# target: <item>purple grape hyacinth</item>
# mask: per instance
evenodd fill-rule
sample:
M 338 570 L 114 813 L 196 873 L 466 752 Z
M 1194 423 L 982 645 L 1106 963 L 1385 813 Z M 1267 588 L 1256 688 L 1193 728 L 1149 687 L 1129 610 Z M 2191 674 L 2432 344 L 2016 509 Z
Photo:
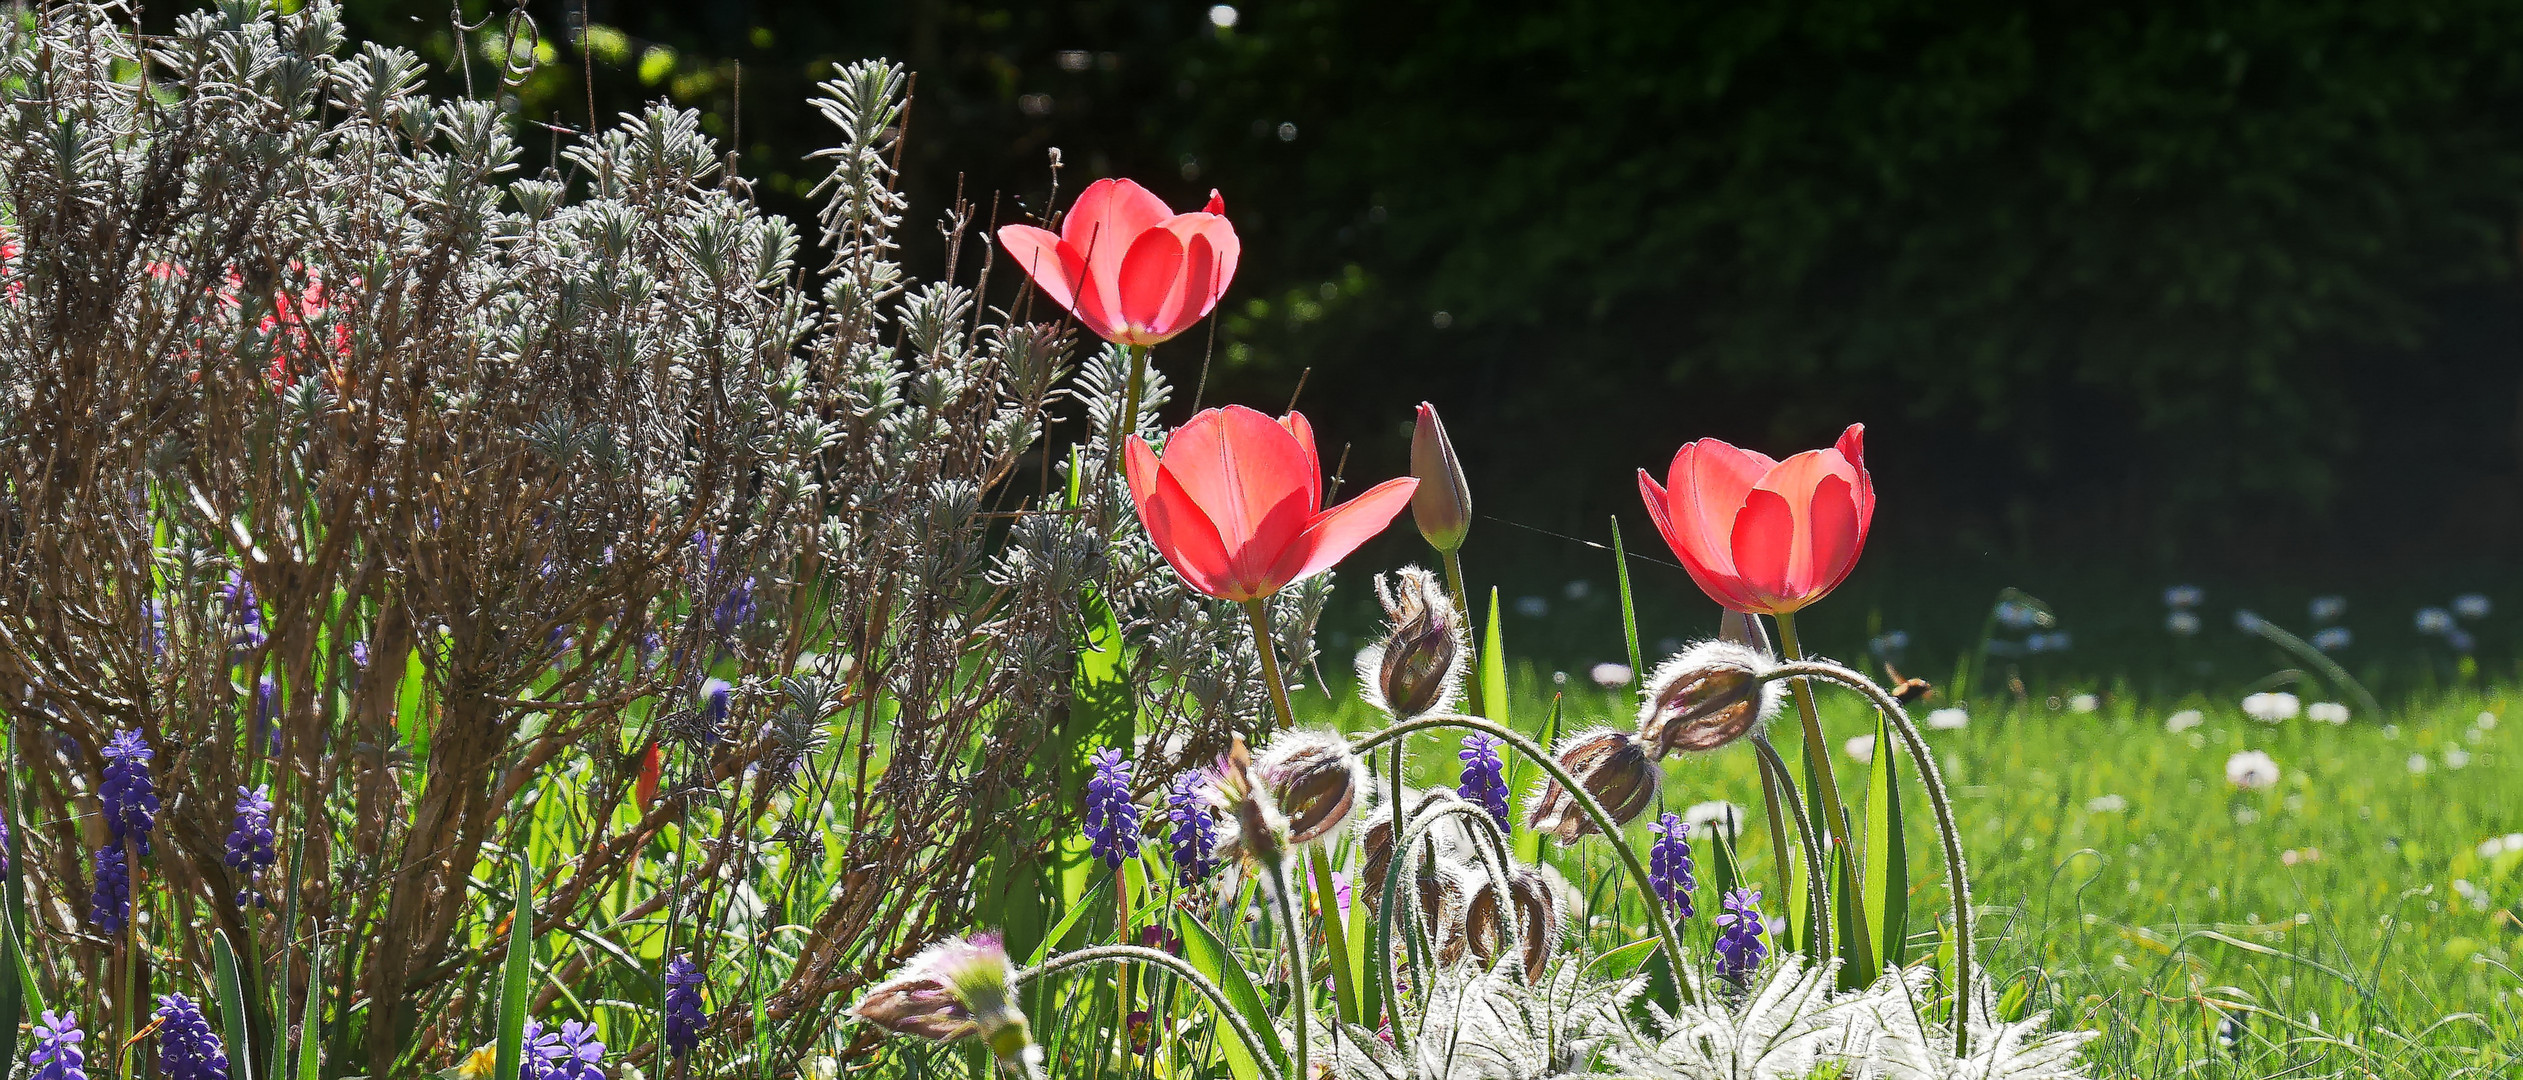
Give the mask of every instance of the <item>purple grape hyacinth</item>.
M 149 767 L 154 752 L 136 729 L 119 732 L 104 748 L 104 774 L 99 793 L 111 842 L 118 845 L 128 842 L 143 856 L 151 853 L 150 836 L 160 804 Z
M 604 1080 L 602 1062 L 606 1047 L 598 1038 L 594 1025 L 575 1021 L 564 1021 L 557 1031 L 545 1031 L 538 1021 L 527 1020 L 524 1040 L 526 1051 L 520 1064 L 520 1080 Z
M 254 879 L 277 862 L 276 839 L 272 824 L 274 806 L 269 793 L 269 786 L 258 788 L 239 787 L 233 815 L 232 831 L 226 839 L 225 865 L 244 874 L 247 885 L 238 895 L 238 903 L 241 907 L 250 902 L 260 907 L 265 900 L 253 887 Z
M 725 725 L 730 715 L 732 686 L 727 681 L 713 677 L 704 681 L 701 688 L 702 710 L 707 732 L 704 744 L 715 744 L 723 735 Z
M 1130 787 L 1134 765 L 1113 748 L 1095 751 L 1090 760 L 1097 770 L 1087 785 L 1084 810 L 1084 831 L 1092 842 L 1091 854 L 1117 870 L 1123 861 L 1138 856 L 1140 849 L 1139 808 L 1130 800 Z
M 1204 794 L 1208 783 L 1202 774 L 1194 772 L 1176 778 L 1169 787 L 1166 798 L 1167 816 L 1174 826 L 1169 836 L 1172 862 L 1178 883 L 1189 886 L 1206 879 L 1219 866 L 1215 857 L 1217 827 Z
M 162 1075 L 169 1080 L 228 1080 L 229 1062 L 220 1039 L 212 1030 L 198 1006 L 183 994 L 161 995 L 155 1016 L 159 1023 L 160 1066 Z
M 259 677 L 255 686 L 252 716 L 253 731 L 264 739 L 267 753 L 278 754 L 281 747 L 282 732 L 280 725 L 281 708 L 279 688 L 274 674 L 266 673 Z
M 677 956 L 668 963 L 664 973 L 665 993 L 663 1003 L 664 1043 L 675 1058 L 688 1058 L 699 1044 L 702 1029 L 708 1021 L 699 989 L 703 982 L 703 973 L 687 956 Z
M 1666 813 L 1648 827 L 1656 836 L 1650 847 L 1648 880 L 1650 888 L 1681 918 L 1691 918 L 1695 913 L 1692 893 L 1696 886 L 1694 863 L 1688 841 L 1689 824 L 1673 813 Z
M 100 932 L 109 937 L 121 934 L 130 914 L 130 877 L 124 851 L 120 846 L 109 845 L 97 850 L 94 860 L 94 879 L 89 920 Z
M 1500 744 L 1490 736 L 1476 732 L 1465 735 L 1458 756 L 1462 763 L 1458 793 L 1464 799 L 1483 806 L 1503 830 L 1510 822 L 1509 790 L 1503 776 L 1503 764 L 1497 748 Z
M 1762 895 L 1757 888 L 1738 888 L 1728 892 L 1722 900 L 1723 910 L 1714 920 L 1720 931 L 1715 946 L 1717 957 L 1717 970 L 1720 975 L 1740 985 L 1748 974 L 1760 965 L 1769 951 L 1763 939 L 1765 925 L 1758 907 Z
M 31 1031 L 36 1041 L 29 1056 L 30 1080 L 89 1080 L 84 1066 L 84 1054 L 80 1047 L 84 1035 L 73 1015 L 46 1010 Z
M 11 835 L 5 809 L 0 807 L 0 874 L 5 874 L 10 868 Z

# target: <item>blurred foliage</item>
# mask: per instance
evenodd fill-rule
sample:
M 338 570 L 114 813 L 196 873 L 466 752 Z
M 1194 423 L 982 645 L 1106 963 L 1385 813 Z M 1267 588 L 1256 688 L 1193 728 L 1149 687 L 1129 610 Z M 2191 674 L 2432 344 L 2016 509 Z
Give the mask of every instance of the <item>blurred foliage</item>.
M 1902 509 L 1886 530 L 1959 550 L 2023 553 L 2039 542 L 2171 554 L 2183 541 L 2325 522 L 2337 545 L 2417 544 L 2512 556 L 2523 420 L 2510 344 L 2516 195 L 2523 172 L 2523 25 L 2494 0 L 2073 6 L 1876 0 L 1731 5 L 1623 0 L 1252 4 L 1245 10 L 1122 0 L 1012 5 L 904 2 L 528 5 L 547 34 L 546 61 L 523 90 L 525 115 L 569 127 L 661 95 L 710 110 L 714 135 L 741 134 L 744 171 L 773 210 L 803 210 L 808 84 L 837 60 L 891 54 L 920 72 L 908 185 L 924 214 L 963 194 L 1009 218 L 1044 207 L 1049 147 L 1064 151 L 1060 190 L 1127 173 L 1186 207 L 1218 185 L 1249 247 L 1218 335 L 1208 399 L 1280 403 L 1309 367 L 1304 397 L 1331 441 L 1356 440 L 1362 463 L 1397 461 L 1409 403 L 1427 395 L 1452 414 L 1486 510 L 1563 528 L 1635 510 L 1629 468 L 1661 465 L 1682 439 L 1710 433 L 1784 453 L 1862 418 Z M 446 11 L 419 0 L 391 0 L 353 12 L 354 31 L 452 58 Z M 1204 344 L 1199 331 L 1158 354 L 1186 384 Z

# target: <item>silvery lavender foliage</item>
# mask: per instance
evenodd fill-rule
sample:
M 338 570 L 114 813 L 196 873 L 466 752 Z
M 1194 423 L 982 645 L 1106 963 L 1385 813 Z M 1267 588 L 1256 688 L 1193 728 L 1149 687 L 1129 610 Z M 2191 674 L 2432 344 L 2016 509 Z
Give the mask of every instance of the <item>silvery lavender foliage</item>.
M 1503 766 L 1495 738 L 1476 732 L 1465 734 L 1458 757 L 1462 763 L 1458 793 L 1464 799 L 1482 806 L 1503 830 L 1510 827 L 1509 791 L 1503 773 Z
M 1088 780 L 1083 813 L 1085 832 L 1092 842 L 1091 854 L 1116 870 L 1125 861 L 1138 857 L 1140 846 L 1139 810 L 1131 798 L 1130 787 L 1134 765 L 1114 749 L 1108 748 L 1094 752 L 1090 760 L 1096 774 Z
M 102 751 L 105 762 L 99 796 L 111 843 L 119 845 L 128 843 L 141 855 L 151 854 L 150 836 L 160 804 L 151 770 L 153 751 L 137 729 L 118 732 Z
M 1688 918 L 1695 914 L 1692 894 L 1696 887 L 1693 860 L 1688 841 L 1689 825 L 1677 814 L 1667 812 L 1649 826 L 1656 839 L 1652 842 L 1649 855 L 1648 885 L 1678 918 Z
M 1207 797 L 1208 780 L 1203 772 L 1189 772 L 1179 775 L 1169 786 L 1166 798 L 1167 816 L 1174 826 L 1168 837 L 1172 865 L 1179 885 L 1190 886 L 1204 880 L 1217 869 L 1217 824 Z
M 231 869 L 241 871 L 247 884 L 238 897 L 240 907 L 249 902 L 261 904 L 262 898 L 252 885 L 260 873 L 277 863 L 276 839 L 272 824 L 273 803 L 267 786 L 256 788 L 239 787 L 232 818 L 232 829 L 226 840 L 225 863 Z
M 95 851 L 92 864 L 93 883 L 88 917 L 90 924 L 107 937 L 120 935 L 130 915 L 130 877 L 124 847 L 109 845 Z
M 669 962 L 664 973 L 665 992 L 662 1009 L 665 1046 L 677 1058 L 688 1058 L 699 1044 L 701 1030 L 707 1022 L 700 991 L 704 978 L 702 972 L 688 957 L 679 955 Z
M 154 1016 L 158 1023 L 161 1075 L 170 1080 L 228 1080 L 229 1063 L 220 1038 L 214 1033 L 199 1007 L 183 994 L 160 995 Z
M 81 1045 L 85 1036 L 73 1015 L 47 1010 L 33 1027 L 34 1045 L 29 1056 L 30 1080 L 88 1080 Z

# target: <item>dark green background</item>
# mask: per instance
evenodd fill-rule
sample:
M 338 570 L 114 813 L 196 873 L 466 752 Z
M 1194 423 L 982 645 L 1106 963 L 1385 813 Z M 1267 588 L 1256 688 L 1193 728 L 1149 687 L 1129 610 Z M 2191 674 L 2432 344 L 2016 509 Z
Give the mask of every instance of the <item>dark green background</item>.
M 1305 368 L 1303 404 L 1356 483 L 1400 471 L 1409 406 L 1427 397 L 1450 418 L 1485 514 L 1598 539 L 1615 511 L 1650 550 L 1631 475 L 1705 433 L 1784 454 L 1863 419 L 1883 499 L 1873 551 L 1853 587 L 1899 621 L 1911 579 L 1964 583 L 1956 623 L 1977 625 L 1980 589 L 2070 567 L 2115 586 L 2147 625 L 2155 586 L 2177 578 L 2296 583 L 2311 591 L 2496 589 L 2523 557 L 2523 372 L 2515 263 L 2523 181 L 2523 6 L 2512 2 L 2030 3 L 1817 0 L 1800 3 L 1403 1 L 1242 4 L 1232 30 L 1213 28 L 1206 3 L 529 3 L 555 49 L 522 93 L 526 115 L 570 127 L 663 96 L 707 111 L 770 207 L 801 214 L 825 129 L 803 100 L 834 61 L 891 55 L 920 73 L 906 167 L 915 205 L 909 255 L 933 271 L 941 248 L 927 221 L 960 191 L 1003 221 L 1043 209 L 1048 147 L 1064 151 L 1063 191 L 1105 174 L 1133 176 L 1184 209 L 1219 187 L 1247 250 L 1217 327 L 1207 400 L 1282 406 Z M 1565 579 L 1566 542 L 1483 522 L 1473 558 L 1536 590 Z M 445 8 L 409 2 L 353 6 L 353 31 L 451 60 Z M 1209 343 L 1207 324 L 1156 354 L 1188 391 Z M 592 68 L 581 67 L 580 20 L 600 25 Z

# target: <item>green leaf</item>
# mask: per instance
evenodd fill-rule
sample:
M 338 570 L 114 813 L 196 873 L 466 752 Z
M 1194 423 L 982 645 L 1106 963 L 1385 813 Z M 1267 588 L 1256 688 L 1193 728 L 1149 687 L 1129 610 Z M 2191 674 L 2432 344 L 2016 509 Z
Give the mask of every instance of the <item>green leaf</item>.
M 1335 1006 L 1340 1019 L 1348 1023 L 1362 1023 L 1362 1000 L 1360 985 L 1364 980 L 1363 942 L 1351 940 L 1344 920 L 1339 917 L 1337 892 L 1332 878 L 1333 870 L 1324 846 L 1317 844 L 1312 847 L 1310 859 L 1316 893 L 1324 912 L 1322 923 L 1332 980 Z
M 1493 586 L 1490 597 L 1489 616 L 1483 643 L 1478 656 L 1478 672 L 1486 718 L 1501 726 L 1511 726 L 1507 680 L 1506 657 L 1503 643 L 1502 610 L 1498 589 Z
M 321 936 L 317 935 L 310 940 L 309 979 L 301 1026 L 298 1065 L 292 1080 L 319 1080 L 321 1060 L 321 989 L 323 985 L 323 945 Z
M 235 952 L 225 930 L 215 930 L 211 940 L 219 1005 L 222 1015 L 226 1053 L 231 1063 L 231 1077 L 235 1080 L 251 1080 L 252 1057 L 248 1043 L 245 1004 L 246 1000 Z
M 1616 564 L 1616 575 L 1625 641 L 1634 685 L 1646 675 L 1638 630 L 1630 575 L 1618 518 L 1615 514 L 1611 519 L 1611 532 Z
M 1079 807 L 1093 770 L 1091 754 L 1106 747 L 1128 751 L 1134 744 L 1137 707 L 1127 669 L 1124 640 L 1117 616 L 1099 590 L 1089 587 L 1080 594 L 1081 618 L 1085 631 L 1075 663 L 1072 696 L 1055 736 L 1045 744 L 1057 774 L 1058 806 Z M 1069 906 L 1079 902 L 1098 865 L 1091 855 L 1091 844 L 1079 830 L 1067 829 L 1059 839 L 1049 892 Z
M 20 774 L 15 767 L 13 744 L 10 756 L 0 761 L 0 805 L 12 825 L 5 848 L 0 848 L 0 862 L 7 863 L 6 875 L 0 875 L 0 953 L 5 953 L 6 964 L 0 964 L 0 1069 L 17 1060 L 18 1023 L 31 1012 L 39 1012 L 45 1007 L 16 929 L 24 914 L 23 855 L 19 844 L 23 831 L 15 778 Z
M 1737 887 L 1741 876 L 1738 867 L 1738 858 L 1730 835 L 1734 822 L 1721 820 L 1712 828 L 1711 859 L 1711 880 L 1716 896 L 1720 898 Z
M 1859 902 L 1860 887 L 1853 879 L 1855 872 L 1853 853 L 1846 843 L 1834 843 L 1830 868 L 1837 952 L 1842 962 L 1839 972 L 1839 985 L 1844 990 L 1863 989 L 1881 969 L 1874 962 L 1874 952 L 1866 926 L 1867 914 Z
M 1653 954 L 1661 942 L 1661 937 L 1651 936 L 1602 953 L 1590 960 L 1580 972 L 1581 979 L 1602 969 L 1597 977 L 1607 980 L 1617 980 L 1625 978 L 1632 973 Z
M 1529 831 L 1512 834 L 1512 842 L 1517 855 L 1527 864 L 1538 865 L 1543 861 L 1545 842 L 1540 834 Z M 1563 697 L 1554 693 L 1550 710 L 1537 743 L 1547 751 L 1556 739 L 1562 716 Z M 1523 755 L 1514 755 L 1510 775 L 1510 791 L 1515 792 L 1527 791 L 1532 780 L 1530 773 L 1539 771 L 1540 766 L 1524 761 Z
M 1033 952 L 1026 966 L 1037 966 L 1047 960 L 1060 941 L 1066 937 L 1086 915 L 1097 907 L 1111 879 L 1099 882 L 1077 902 L 1070 905 L 1068 912 L 1044 937 Z
M 1265 1003 L 1244 968 L 1236 961 L 1225 941 L 1192 912 L 1184 911 L 1177 916 L 1186 960 L 1216 984 L 1243 1020 L 1251 1027 L 1282 1074 L 1286 1071 L 1287 1054 L 1279 1040 Z M 1238 1037 L 1223 1031 L 1216 1042 L 1234 1080 L 1259 1080 L 1262 1072 Z
M 1894 753 L 1887 720 L 1879 715 L 1876 748 L 1868 783 L 1864 887 L 1866 909 L 1874 918 L 1872 971 L 1879 974 L 1886 964 L 1901 965 L 1906 959 L 1908 881 L 1904 822 L 1897 771 L 1898 754 Z
M 523 1033 L 530 1004 L 534 947 L 532 894 L 533 872 L 528 856 L 520 852 L 515 858 L 516 884 L 511 912 L 507 956 L 504 963 L 494 1060 L 494 1077 L 518 1076 L 522 1065 Z

